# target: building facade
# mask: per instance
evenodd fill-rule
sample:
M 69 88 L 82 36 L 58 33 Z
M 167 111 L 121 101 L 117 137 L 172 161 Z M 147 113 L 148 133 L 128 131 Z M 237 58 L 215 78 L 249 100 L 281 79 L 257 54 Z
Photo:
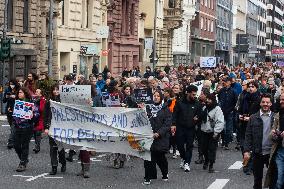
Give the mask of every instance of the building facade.
M 267 18 L 266 20 L 267 10 L 267 5 L 266 0 L 258 0 L 258 17 L 257 40 L 257 52 L 258 50 L 256 57 L 257 61 L 261 62 L 265 62 L 266 52 L 266 36 L 267 36 L 266 32 Z
M 189 0 L 184 0 L 183 3 L 183 20 L 182 27 L 174 30 L 173 45 L 173 61 L 174 65 L 183 64 L 189 64 L 190 62 L 190 51 L 189 47 L 190 35 L 190 24 L 191 22 L 194 18 L 196 14 L 196 6 L 195 1 Z
M 247 55 L 247 53 L 243 52 L 240 51 L 242 50 L 238 48 L 237 44 L 241 42 L 237 40 L 237 35 L 241 35 L 246 34 L 246 14 L 247 0 L 243 0 L 245 1 L 233 1 L 233 6 L 232 10 L 233 14 L 233 26 L 232 37 L 233 63 L 234 65 L 238 65 L 241 62 L 245 62 Z
M 216 33 L 215 52 L 215 56 L 221 61 L 227 64 L 231 64 L 231 57 L 230 57 L 232 38 L 232 26 L 233 18 L 232 9 L 233 1 L 231 0 L 217 0 L 216 15 L 217 16 L 216 21 Z
M 266 60 L 269 61 L 276 60 L 277 57 L 276 56 L 272 56 L 271 51 L 271 50 L 275 48 L 279 48 L 281 46 L 280 43 L 280 36 L 282 35 L 283 15 L 283 0 L 267 0 L 267 31 L 266 44 L 267 48 L 266 55 Z
M 216 16 L 216 0 L 198 0 L 196 3 L 196 14 L 195 18 L 191 23 L 191 40 L 190 44 L 191 54 L 191 62 L 197 65 L 200 61 L 200 57 L 205 56 L 215 56 L 215 42 L 216 34 L 215 36 L 216 30 L 215 24 Z
M 107 24 L 107 2 L 98 0 L 63 0 L 57 1 L 56 14 L 58 15 L 54 22 L 55 26 L 54 35 L 53 67 L 53 73 L 55 78 L 62 79 L 67 74 L 71 73 L 84 75 L 87 78 L 92 72 L 94 65 L 97 64 L 100 70 L 107 64 L 107 56 L 103 53 L 104 51 L 108 52 L 107 41 L 109 30 Z
M 108 67 L 112 72 L 115 75 L 121 74 L 124 68 L 128 67 L 130 69 L 140 65 L 140 60 L 139 56 L 140 44 L 138 38 L 138 32 L 139 10 L 139 0 L 112 0 L 108 6 L 107 23 L 110 30 L 110 34 L 108 40 L 108 47 L 109 51 L 108 56 Z
M 174 30 L 180 28 L 182 25 L 183 4 L 183 0 L 164 0 L 164 11 L 163 26 L 163 30 L 159 31 L 157 34 L 157 52 L 159 59 L 157 65 L 159 67 L 163 67 L 167 65 L 167 64 L 172 65 L 173 65 L 173 53 L 172 49 L 174 33 Z
M 142 62 L 142 68 L 148 66 L 152 67 L 153 65 L 154 64 L 150 63 L 150 58 L 149 58 L 153 51 L 153 47 L 154 27 L 155 5 L 155 1 L 153 0 L 141 0 L 143 1 L 139 1 L 139 5 L 140 23 L 143 25 L 139 25 L 138 29 L 139 31 L 139 40 L 141 45 L 140 52 L 140 58 Z M 156 0 L 157 6 L 157 12 L 156 27 L 157 33 L 161 33 L 163 29 L 164 9 L 164 0 Z
M 5 75 L 6 79 L 15 78 L 25 78 L 28 74 L 30 72 L 38 73 L 47 70 L 46 60 L 47 60 L 47 27 L 48 22 L 47 18 L 49 9 L 49 0 L 8 0 L 7 9 L 7 37 L 11 39 L 12 44 L 10 57 L 5 66 L 6 70 Z M 4 28 L 4 12 L 5 8 L 4 1 L 0 1 L 0 27 Z

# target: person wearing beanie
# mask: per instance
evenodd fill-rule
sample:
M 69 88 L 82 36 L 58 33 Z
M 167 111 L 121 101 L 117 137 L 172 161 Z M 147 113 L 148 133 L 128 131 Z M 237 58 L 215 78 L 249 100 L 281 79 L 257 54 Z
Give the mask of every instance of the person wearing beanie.
M 204 162 L 203 168 L 205 171 L 208 167 L 208 163 L 209 165 L 209 173 L 214 173 L 213 163 L 214 165 L 216 158 L 216 153 L 218 145 L 218 141 L 220 136 L 220 134 L 224 128 L 224 124 L 225 124 L 223 113 L 221 109 L 217 104 L 216 96 L 210 93 L 206 95 L 206 105 L 204 106 L 202 110 L 201 123 L 201 142 L 202 152 L 204 156 L 205 161 Z

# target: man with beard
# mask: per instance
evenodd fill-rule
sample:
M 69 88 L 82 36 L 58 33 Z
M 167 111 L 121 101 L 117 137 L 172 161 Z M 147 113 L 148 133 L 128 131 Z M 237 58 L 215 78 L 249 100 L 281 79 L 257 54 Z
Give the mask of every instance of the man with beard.
M 260 104 L 261 108 L 258 112 L 250 116 L 247 126 L 244 145 L 244 165 L 248 162 L 251 157 L 253 157 L 253 166 L 254 184 L 253 189 L 262 189 L 262 183 L 264 163 L 267 167 L 269 163 L 270 153 L 272 146 L 272 142 L 269 136 L 271 132 L 274 119 L 274 113 L 270 109 L 272 105 L 271 99 L 270 95 L 266 94 L 262 95 Z
M 280 97 L 280 106 L 279 113 L 276 114 L 275 117 L 272 131 L 270 135 L 271 138 L 273 143 L 272 149 L 270 155 L 270 159 L 269 166 L 266 177 L 264 185 L 264 187 L 271 187 L 275 189 L 280 189 L 284 188 L 284 139 L 283 141 L 284 135 L 284 94 L 282 93 Z M 278 173 L 277 175 L 274 173 Z M 277 177 L 277 181 L 275 180 Z
M 247 124 L 250 118 L 250 116 L 258 112 L 260 108 L 260 102 L 261 96 L 260 98 L 260 93 L 258 90 L 258 83 L 253 81 L 247 84 L 248 89 L 246 90 L 249 92 L 242 92 L 243 96 L 241 100 L 240 98 L 240 105 L 238 110 L 239 116 L 240 125 L 239 130 L 239 134 L 241 149 L 243 155 L 244 152 L 244 143 Z M 247 165 L 243 167 L 243 170 L 245 174 L 250 175 L 252 171 L 252 163 L 250 160 Z
M 174 109 L 173 116 L 173 125 L 171 129 L 172 133 L 176 132 L 177 144 L 178 149 L 180 153 L 181 161 L 180 167 L 184 169 L 185 173 L 190 171 L 190 167 L 189 166 L 191 162 L 192 156 L 193 145 L 195 134 L 195 127 L 197 123 L 200 116 L 200 105 L 196 98 L 197 93 L 198 89 L 195 85 L 191 85 L 186 88 L 186 96 L 182 100 L 177 103 Z

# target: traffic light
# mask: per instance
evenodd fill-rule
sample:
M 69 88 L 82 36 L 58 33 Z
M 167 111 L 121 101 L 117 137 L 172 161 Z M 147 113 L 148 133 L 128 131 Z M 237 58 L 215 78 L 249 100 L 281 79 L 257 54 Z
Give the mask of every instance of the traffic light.
M 1 42 L 0 57 L 1 59 L 5 59 L 9 57 L 10 57 L 11 44 L 11 40 L 6 38 L 7 39 L 3 39 L 2 37 Z

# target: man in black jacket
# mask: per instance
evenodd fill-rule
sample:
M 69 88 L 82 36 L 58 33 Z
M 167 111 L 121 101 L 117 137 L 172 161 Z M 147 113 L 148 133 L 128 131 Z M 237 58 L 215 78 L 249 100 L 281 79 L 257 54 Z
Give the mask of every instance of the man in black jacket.
M 254 185 L 254 189 L 262 189 L 263 168 L 265 163 L 267 167 L 269 163 L 270 153 L 272 146 L 272 142 L 269 138 L 269 134 L 271 133 L 274 119 L 274 113 L 270 109 L 272 105 L 271 99 L 271 95 L 262 95 L 260 104 L 261 108 L 259 112 L 250 116 L 247 126 L 244 145 L 244 165 L 248 162 L 251 157 L 253 157 L 253 165 Z
M 196 98 L 197 93 L 198 89 L 196 86 L 191 85 L 186 88 L 186 97 L 177 103 L 174 109 L 173 116 L 173 120 L 172 133 L 176 133 L 177 143 L 177 147 L 180 153 L 181 158 L 182 158 L 180 167 L 184 169 L 185 172 L 189 172 L 190 170 L 189 166 L 191 162 L 193 145 L 195 134 L 195 127 L 197 123 L 201 110 L 200 109 L 200 105 Z M 185 147 L 186 144 L 186 149 Z
M 223 86 L 224 86 L 221 90 L 218 97 L 219 97 L 219 103 L 224 115 L 225 121 L 225 125 L 224 130 L 222 136 L 223 145 L 227 151 L 228 150 L 229 150 L 228 144 L 232 141 L 233 132 L 234 114 L 235 108 L 238 98 L 237 94 L 235 92 L 231 86 L 231 79 L 229 78 L 225 78 L 223 81 Z

